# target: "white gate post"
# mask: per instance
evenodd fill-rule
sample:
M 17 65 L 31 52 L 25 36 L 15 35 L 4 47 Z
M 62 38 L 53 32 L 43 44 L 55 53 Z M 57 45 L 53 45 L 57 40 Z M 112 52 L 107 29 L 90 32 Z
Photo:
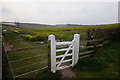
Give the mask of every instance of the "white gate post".
M 51 70 L 54 74 L 56 71 L 56 45 L 55 36 L 53 35 L 49 35 L 48 39 L 50 40 L 51 45 L 50 46 L 51 50 L 50 54 L 51 52 L 50 56 L 51 54 Z
M 78 34 L 74 34 L 74 42 L 75 40 L 74 45 L 74 50 L 75 48 L 74 53 L 74 65 L 77 64 L 79 56 L 79 45 L 80 35 Z

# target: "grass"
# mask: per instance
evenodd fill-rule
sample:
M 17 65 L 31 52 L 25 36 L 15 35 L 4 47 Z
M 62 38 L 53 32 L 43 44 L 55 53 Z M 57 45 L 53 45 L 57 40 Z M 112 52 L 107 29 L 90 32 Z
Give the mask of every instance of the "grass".
M 24 58 L 36 56 L 42 54 L 46 54 L 46 56 L 48 52 L 47 51 L 47 47 L 40 47 L 38 48 L 30 49 L 18 51 L 15 51 L 8 53 L 9 59 L 10 61 L 19 60 Z M 11 65 L 13 69 L 28 65 L 33 64 L 37 62 L 41 62 L 42 61 L 47 60 L 47 56 L 43 57 L 39 57 L 30 59 L 24 61 L 20 61 L 13 63 L 11 63 Z M 38 64 L 36 65 L 35 65 L 31 67 L 27 67 L 23 69 L 22 69 L 19 71 L 15 71 L 14 74 L 17 75 L 21 73 L 27 72 L 33 70 L 37 70 L 35 69 L 40 68 L 40 65 Z M 41 67 L 44 66 L 43 64 Z
M 13 71 L 15 75 L 15 76 L 26 73 L 32 71 L 45 67 L 47 64 L 48 63 L 44 64 L 37 64 L 33 66 L 28 67 L 17 70 L 15 70 Z
M 49 28 L 25 28 L 19 29 L 17 30 L 21 33 L 19 34 L 22 34 L 24 39 L 26 39 L 32 41 L 43 41 L 47 42 L 49 34 L 50 35 L 51 34 L 55 35 L 56 39 L 63 40 L 72 40 L 73 39 L 73 35 L 77 33 L 81 35 L 81 40 L 83 40 L 87 38 L 87 33 L 85 32 L 89 29 L 93 29 L 94 27 L 94 29 L 99 28 L 107 29 L 116 28 L 118 27 L 118 24 L 111 24 L 109 25 L 99 25 L 89 26 L 85 26 L 71 27 L 63 27 L 51 28 L 53 27 Z M 28 38 L 23 35 L 27 35 L 31 36 L 31 39 L 29 36 Z M 11 30 L 15 30 L 13 27 Z
M 13 41 L 15 42 L 11 44 L 13 44 L 13 49 L 23 48 L 28 47 L 32 47 L 33 46 L 30 42 L 26 41 L 22 41 L 24 40 L 20 41 Z
M 47 68 L 46 70 L 38 71 L 37 73 L 33 73 L 22 77 L 27 79 L 28 78 L 32 78 L 35 79 L 33 78 L 37 79 L 41 79 L 39 80 L 43 79 L 47 80 L 54 79 L 60 80 L 61 75 L 62 76 L 60 72 L 56 71 L 58 72 L 54 73 L 48 72 Z
M 34 38 L 36 39 L 29 40 L 28 38 L 28 41 L 25 37 L 21 36 L 20 35 L 13 32 L 12 30 L 17 30 L 13 27 L 5 26 L 3 26 L 3 30 L 7 30 L 8 31 L 2 33 L 6 33 L 7 39 L 8 37 L 8 42 L 13 45 L 13 48 L 11 49 L 15 49 L 28 47 L 37 46 L 41 46 L 41 47 L 33 49 L 29 49 L 18 51 L 9 52 L 8 54 L 10 61 L 17 60 L 25 58 L 39 55 L 44 53 L 48 53 L 48 49 L 47 46 L 43 47 L 40 45 L 44 45 L 47 44 L 48 36 L 48 35 L 53 34 L 55 35 L 56 39 L 58 39 L 64 41 L 72 40 L 75 33 L 77 33 L 81 35 L 81 40 L 85 40 L 87 37 L 87 33 L 85 32 L 89 29 L 96 28 L 102 28 L 107 29 L 116 28 L 118 27 L 117 24 L 112 24 L 108 25 L 103 25 L 89 26 L 67 27 L 49 28 L 28 28 L 16 29 L 21 33 L 19 34 L 25 35 L 36 35 L 38 36 Z M 75 67 L 75 69 L 79 70 L 77 72 L 77 77 L 98 77 L 102 76 L 104 77 L 108 76 L 107 73 L 107 71 L 105 76 L 103 73 L 108 70 L 108 72 L 112 71 L 112 69 L 116 74 L 116 71 L 114 71 L 117 68 L 115 67 L 109 67 L 109 69 L 106 61 L 110 61 L 114 61 L 114 60 L 110 54 L 108 60 L 106 56 L 108 56 L 107 53 L 104 57 L 103 54 L 106 52 L 99 52 L 98 50 L 99 56 L 97 53 L 93 58 L 89 57 L 87 58 L 82 60 L 82 58 L 79 62 Z M 35 73 L 28 75 L 22 77 L 25 78 L 60 78 L 61 76 L 62 75 L 58 72 L 55 74 L 49 73 L 46 69 L 45 71 L 43 70 L 44 71 L 39 71 L 36 73 Z M 44 58 L 37 58 L 29 60 L 23 61 L 25 62 L 20 61 L 16 63 L 12 64 L 12 68 L 14 69 L 23 66 L 35 63 L 35 62 L 39 62 L 44 60 L 48 58 L 46 57 Z M 34 66 L 19 70 L 20 71 L 14 71 L 15 75 L 18 75 L 22 73 L 34 70 L 37 68 L 40 68 L 39 65 L 34 65 Z M 37 41 L 44 41 L 44 43 L 43 44 L 39 43 L 33 43 Z M 58 55 L 63 54 L 65 53 L 63 51 L 62 53 L 58 53 Z M 87 51 L 85 50 L 80 50 L 80 52 Z M 113 74 L 114 75 L 110 74 L 111 75 L 115 77 L 117 75 Z M 115 66 L 118 65 L 116 62 Z M 107 49 L 103 50 L 101 51 L 107 51 L 105 50 Z M 107 52 L 112 52 L 108 50 Z M 67 59 L 70 57 L 66 57 Z M 43 64 L 41 67 L 44 66 Z M 22 40 L 17 40 L 20 39 Z M 86 44 L 81 44 L 84 45 Z M 101 70 L 103 71 L 98 71 Z M 88 67 L 89 65 L 89 69 Z M 100 57 L 101 56 L 103 57 Z
M 36 56 L 42 54 L 46 54 L 47 55 L 47 48 L 45 47 L 38 47 L 40 48 L 30 49 L 18 51 L 15 51 L 11 52 L 8 54 L 9 58 L 10 61 L 19 60 L 27 57 L 31 57 Z M 24 66 L 36 63 L 36 62 L 40 62 L 46 60 L 47 60 L 47 56 L 44 57 L 40 57 L 29 59 L 24 61 L 20 61 L 13 63 L 11 63 L 12 69 L 18 68 Z M 14 71 L 14 74 L 15 76 L 20 74 L 28 72 L 34 70 L 41 68 L 47 65 L 48 64 L 44 64 L 40 65 L 42 64 L 38 64 L 36 65 L 32 65 L 34 66 L 24 68 L 16 71 Z
M 29 49 L 17 51 L 9 52 L 8 54 L 10 61 L 17 60 L 28 57 L 36 56 L 42 54 L 47 54 L 48 53 L 47 48 L 48 47 L 38 47 L 40 48 Z
M 13 69 L 17 68 L 28 65 L 33 64 L 37 62 L 39 62 L 47 60 L 47 57 L 42 58 L 44 57 L 37 57 L 39 58 L 35 58 L 23 61 L 19 61 L 14 63 L 11 63 Z
M 102 48 L 97 50 L 95 55 L 93 57 L 89 57 L 84 59 L 80 59 L 76 66 L 73 68 L 76 69 L 77 73 L 77 77 L 84 78 L 118 78 L 118 74 L 120 73 L 120 69 L 118 68 L 120 65 L 120 63 L 118 62 L 120 59 L 118 56 L 119 56 L 120 49 L 119 45 L 120 47 L 120 43 L 118 42 L 111 42 L 111 43 L 107 45 Z

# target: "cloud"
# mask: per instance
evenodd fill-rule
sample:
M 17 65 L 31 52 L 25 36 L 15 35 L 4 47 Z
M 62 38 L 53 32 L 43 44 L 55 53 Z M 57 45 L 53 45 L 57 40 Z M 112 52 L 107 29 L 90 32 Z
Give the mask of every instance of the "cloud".
M 120 0 L 3 0 L 3 2 L 118 2 Z
M 93 2 L 89 3 L 85 2 L 4 2 L 3 5 L 3 20 L 6 21 L 11 21 L 28 22 L 32 22 L 45 23 L 49 24 L 64 23 L 72 23 L 87 24 L 91 24 L 108 23 L 117 22 L 117 10 L 118 6 L 116 2 L 101 2 L 103 3 L 97 2 Z

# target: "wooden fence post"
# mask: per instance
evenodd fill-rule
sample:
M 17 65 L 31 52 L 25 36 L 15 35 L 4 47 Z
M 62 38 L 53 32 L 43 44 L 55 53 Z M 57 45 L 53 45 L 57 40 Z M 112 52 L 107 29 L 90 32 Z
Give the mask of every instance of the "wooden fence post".
M 80 35 L 78 34 L 74 34 L 74 50 L 75 48 L 74 53 L 74 65 L 77 64 L 79 56 L 79 45 Z
M 50 54 L 51 57 L 50 62 L 52 63 L 48 63 L 52 65 L 50 67 L 52 72 L 55 73 L 56 71 L 56 45 L 55 36 L 53 35 L 49 35 L 48 40 L 50 40 L 50 44 L 51 42 L 50 47 L 50 51 L 51 49 Z
M 90 40 L 90 29 L 87 30 L 88 36 L 88 40 Z M 87 46 L 90 46 L 90 42 L 91 41 L 87 42 Z M 88 52 L 90 49 L 91 48 L 88 48 Z
M 95 29 L 92 29 L 91 40 L 93 40 L 94 39 Z
M 50 45 L 50 40 L 48 40 L 48 71 L 51 72 L 51 54 L 50 56 L 51 50 L 50 51 L 51 46 L 50 48 L 51 43 Z
M 14 74 L 10 63 L 8 57 L 8 55 L 6 54 L 8 54 L 6 50 L 5 49 L 5 45 L 3 41 L 2 48 L 2 53 L 1 53 L 4 59 L 4 63 L 5 63 L 7 67 L 8 73 L 10 77 L 9 76 L 10 79 L 11 80 L 15 80 Z M 3 75 L 2 74 L 2 76 L 3 76 Z

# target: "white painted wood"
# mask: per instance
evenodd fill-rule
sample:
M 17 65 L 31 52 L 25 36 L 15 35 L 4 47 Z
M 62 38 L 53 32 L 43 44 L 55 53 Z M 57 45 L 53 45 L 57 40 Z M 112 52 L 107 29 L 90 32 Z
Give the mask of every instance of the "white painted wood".
M 51 46 L 50 44 L 51 50 L 51 70 L 54 74 L 56 71 L 56 45 L 55 36 L 53 35 L 49 35 L 48 39 L 51 41 Z
M 71 42 L 57 42 L 56 45 L 67 45 L 72 44 L 72 40 Z
M 80 35 L 78 34 L 74 34 L 74 65 L 77 64 L 79 56 L 79 45 Z
M 69 47 L 69 48 L 65 53 L 59 64 L 58 63 L 57 68 L 60 66 L 63 61 L 65 57 L 69 51 L 73 44 L 72 43 Z
M 58 66 L 57 70 L 61 70 L 72 66 L 72 65 L 67 66 L 67 65 L 59 67 Z
M 73 44 L 72 55 L 72 68 L 74 65 L 74 59 L 75 61 L 74 56 L 74 51 L 75 53 L 74 49 L 75 43 L 74 44 L 75 41 L 73 39 Z
M 80 35 L 79 34 L 75 34 L 74 37 L 74 39 L 73 40 L 68 42 L 69 41 L 65 42 L 56 42 L 55 40 L 55 36 L 54 35 L 50 35 L 49 38 L 49 39 L 51 42 L 51 70 L 54 74 L 56 71 L 57 70 L 59 70 L 67 68 L 71 66 L 73 67 L 78 61 L 79 53 L 79 45 Z M 56 45 L 70 45 L 69 48 L 61 49 L 57 49 L 56 51 Z M 64 66 L 60 67 L 61 64 L 66 62 L 70 62 L 68 61 L 72 61 L 72 64 L 68 66 Z M 56 52 L 60 52 L 58 51 L 66 51 L 64 55 L 62 55 L 56 56 Z M 72 59 L 64 60 L 66 56 L 72 56 Z M 62 59 L 58 62 L 56 62 L 56 58 L 61 58 L 62 56 Z M 69 53 L 68 55 L 68 53 L 71 49 L 72 51 L 72 53 Z M 56 64 L 58 64 L 57 66 L 56 68 Z
M 62 61 L 62 63 L 68 62 L 73 60 L 71 59 L 66 60 Z M 61 62 L 56 62 L 56 64 L 59 64 Z
M 58 55 L 60 56 L 56 56 L 56 58 L 60 58 L 64 56 L 65 55 Z M 74 54 L 70 53 L 65 56 L 70 56 Z
M 72 48 L 68 49 L 70 48 L 66 48 L 64 49 L 60 49 L 56 50 L 56 52 L 63 51 L 65 51 L 69 49 L 70 50 L 72 50 Z

